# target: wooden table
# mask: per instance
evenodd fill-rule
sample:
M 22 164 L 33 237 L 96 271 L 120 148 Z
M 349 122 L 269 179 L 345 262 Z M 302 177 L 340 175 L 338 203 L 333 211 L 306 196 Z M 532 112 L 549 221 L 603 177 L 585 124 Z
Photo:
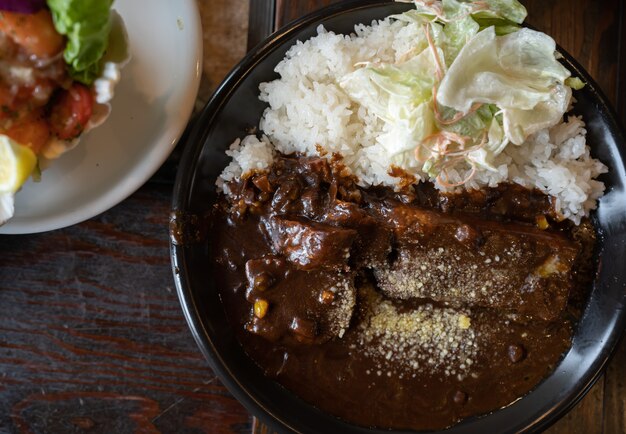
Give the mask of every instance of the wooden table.
M 250 433 L 252 418 L 215 377 L 195 346 L 180 310 L 169 267 L 167 221 L 178 150 L 158 174 L 126 201 L 97 217 L 76 226 L 44 234 L 21 236 L 0 236 L 0 433 L 197 433 Z M 626 6 L 619 0 L 525 0 L 532 25 L 550 34 L 590 72 L 618 110 L 623 123 L 626 119 L 626 82 L 617 80 L 626 74 Z M 578 406 L 550 429 L 549 433 L 626 433 L 626 342 L 622 343 L 606 374 Z M 275 0 L 251 0 L 249 42 L 254 44 L 265 32 L 333 1 Z

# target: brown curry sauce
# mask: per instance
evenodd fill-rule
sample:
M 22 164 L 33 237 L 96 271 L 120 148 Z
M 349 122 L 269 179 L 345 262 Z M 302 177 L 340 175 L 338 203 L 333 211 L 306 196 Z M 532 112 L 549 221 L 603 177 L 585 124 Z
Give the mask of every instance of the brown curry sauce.
M 590 277 L 591 254 L 596 236 L 589 219 L 576 226 L 568 222 L 559 222 L 551 200 L 540 192 L 512 185 L 452 195 L 441 194 L 429 184 L 416 184 L 397 193 L 388 188 L 359 188 L 337 159 L 280 156 L 267 173 L 258 173 L 229 186 L 232 195 L 220 197 L 211 219 L 211 259 L 217 286 L 228 317 L 246 353 L 271 377 L 309 403 L 340 418 L 362 426 L 396 429 L 443 429 L 469 416 L 483 414 L 508 405 L 528 392 L 553 370 L 565 351 L 570 347 L 572 332 Z

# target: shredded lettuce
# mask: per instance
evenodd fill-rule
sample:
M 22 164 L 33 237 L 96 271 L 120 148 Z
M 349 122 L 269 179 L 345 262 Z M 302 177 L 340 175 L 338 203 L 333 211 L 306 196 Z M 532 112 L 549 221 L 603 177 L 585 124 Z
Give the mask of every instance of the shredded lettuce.
M 465 44 L 478 33 L 480 27 L 478 23 L 474 20 L 470 14 L 471 10 L 467 7 L 467 3 L 462 3 L 455 0 L 443 0 L 443 6 L 444 14 L 450 21 L 444 26 L 444 33 L 446 38 L 445 45 L 445 57 L 447 64 L 451 64 Z
M 497 37 L 493 26 L 479 33 L 465 45 L 441 83 L 437 96 L 440 103 L 461 112 L 468 112 L 475 103 L 493 104 L 502 109 L 506 136 L 512 142 L 520 146 L 531 133 L 558 123 L 567 108 L 571 94 L 563 83 L 570 76 L 570 72 L 557 61 L 554 55 L 556 46 L 551 37 L 527 28 L 505 36 Z
M 498 120 L 494 117 L 491 121 L 487 134 L 487 140 L 484 146 L 481 148 L 470 152 L 467 157 L 471 162 L 484 169 L 494 171 L 498 171 L 494 164 L 495 157 L 496 157 L 504 150 L 508 143 L 508 141 L 505 136 L 504 131 Z
M 581 81 L 570 77 L 570 72 L 557 61 L 555 40 L 544 34 L 521 26 L 528 12 L 518 0 L 413 0 L 416 9 L 391 17 L 423 30 L 416 38 L 413 49 L 393 63 L 367 63 L 358 65 L 355 71 L 343 77 L 339 83 L 351 98 L 385 123 L 383 134 L 376 141 L 394 161 L 413 159 L 415 167 L 445 186 L 460 185 L 449 181 L 446 170 L 462 168 L 465 173 L 473 173 L 476 168 L 497 171 L 496 158 L 510 144 L 520 145 L 534 132 L 558 124 L 571 103 L 572 90 L 585 85 Z
M 388 122 L 392 122 L 397 116 L 390 116 L 390 112 L 398 112 L 398 106 L 404 106 L 406 112 L 432 98 L 432 90 L 435 83 L 435 66 L 430 52 L 425 48 L 421 53 L 403 63 L 395 64 L 375 64 L 369 63 L 342 78 L 340 84 L 352 98 L 373 111 L 375 115 Z
M 484 0 L 488 7 L 486 13 L 493 13 L 494 15 L 521 25 L 527 16 L 527 10 L 518 0 Z
M 442 0 L 438 1 L 426 0 L 395 0 L 399 2 L 413 2 L 416 8 L 408 13 L 419 16 L 425 20 L 458 27 L 458 21 L 464 21 L 464 27 L 473 26 L 468 19 L 469 18 L 478 26 L 478 31 L 493 26 L 497 35 L 505 35 L 519 30 L 527 15 L 527 9 L 517 0 L 486 0 L 482 1 L 460 0 Z
M 85 84 L 89 85 L 99 76 L 102 67 L 101 60 L 106 50 L 111 26 L 110 10 L 113 0 L 46 0 L 52 13 L 54 23 L 57 31 L 67 37 L 67 44 L 64 53 L 64 58 L 69 67 L 72 78 Z
M 517 0 L 486 0 L 487 9 L 479 10 L 473 13 L 472 17 L 482 30 L 493 26 L 497 35 L 506 35 L 518 31 L 520 27 L 527 15 L 527 11 L 524 6 L 520 4 Z
M 340 85 L 352 98 L 388 124 L 387 133 L 378 140 L 388 151 L 391 156 L 412 149 L 434 130 L 434 120 L 430 103 L 436 78 L 435 65 L 429 49 L 425 48 L 422 52 L 403 63 L 393 64 L 367 64 L 342 78 Z M 443 52 L 439 50 L 439 55 L 443 57 Z

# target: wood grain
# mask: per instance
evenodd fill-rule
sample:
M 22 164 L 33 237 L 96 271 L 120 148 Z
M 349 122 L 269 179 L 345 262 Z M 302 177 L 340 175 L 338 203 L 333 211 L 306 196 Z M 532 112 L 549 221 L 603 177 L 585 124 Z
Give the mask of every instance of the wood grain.
M 311 12 L 334 3 L 338 3 L 342 0 L 276 0 L 276 29 L 282 27 L 286 24 Z
M 618 95 L 618 83 L 617 76 L 619 61 L 620 11 L 622 0 L 614 0 L 592 1 L 586 0 L 526 0 L 522 2 L 529 10 L 528 23 L 552 36 L 561 47 L 574 57 L 595 80 L 613 104 L 617 103 Z
M 275 20 L 276 18 L 276 5 L 274 1 L 250 1 L 250 13 L 248 33 L 248 46 L 250 50 L 272 33 L 276 28 Z
M 244 433 L 250 430 L 249 415 L 216 379 L 195 345 L 184 320 L 175 293 L 169 264 L 167 224 L 171 187 L 156 183 L 147 185 L 125 202 L 99 217 L 70 228 L 38 235 L 0 236 L 0 432 L 43 433 L 88 432 L 93 433 L 176 432 Z
M 196 0 L 201 14 L 203 33 L 203 78 L 198 96 L 198 107 L 206 102 L 214 90 L 232 68 L 246 54 L 246 43 L 248 38 L 249 18 L 255 11 L 254 4 L 265 3 L 265 0 L 248 2 L 248 0 Z
M 583 400 L 579 403 L 561 419 L 545 432 L 551 434 L 595 434 L 610 433 L 610 431 L 605 431 L 603 426 L 604 408 L 604 383 L 601 378 L 588 393 Z

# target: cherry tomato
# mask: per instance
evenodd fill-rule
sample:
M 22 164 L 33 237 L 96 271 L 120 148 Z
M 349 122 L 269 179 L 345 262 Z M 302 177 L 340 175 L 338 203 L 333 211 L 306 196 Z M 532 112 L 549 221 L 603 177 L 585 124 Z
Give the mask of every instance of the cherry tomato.
M 74 83 L 70 89 L 61 91 L 54 100 L 51 110 L 50 117 L 50 126 L 53 133 L 59 138 L 65 140 L 69 140 L 77 137 L 81 134 L 91 117 L 93 112 L 94 98 L 90 91 L 86 86 L 76 83 Z

